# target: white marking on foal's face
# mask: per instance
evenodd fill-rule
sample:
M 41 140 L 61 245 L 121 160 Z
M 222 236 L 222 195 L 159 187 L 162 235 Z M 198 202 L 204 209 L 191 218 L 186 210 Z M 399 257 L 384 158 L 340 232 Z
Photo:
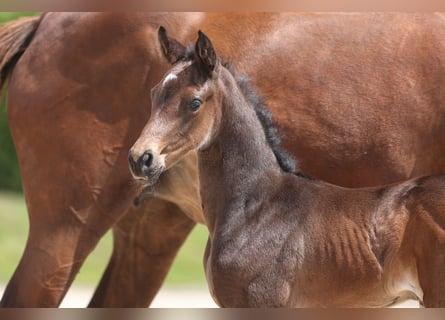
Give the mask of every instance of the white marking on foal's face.
M 165 76 L 162 82 L 162 87 L 164 87 L 168 82 L 173 81 L 177 79 L 179 74 L 183 71 L 188 67 L 190 66 L 192 62 L 190 61 L 186 61 L 188 62 L 181 63 L 172 68 L 169 73 Z
M 177 75 L 173 73 L 169 73 L 164 79 L 162 83 L 162 86 L 165 86 L 167 82 L 172 81 L 176 79 L 177 79 Z

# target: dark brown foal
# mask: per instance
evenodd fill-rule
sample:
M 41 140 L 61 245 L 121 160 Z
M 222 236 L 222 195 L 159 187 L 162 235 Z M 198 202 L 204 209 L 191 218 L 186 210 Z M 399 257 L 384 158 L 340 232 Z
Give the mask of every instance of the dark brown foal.
M 262 106 L 261 101 L 247 86 L 244 79 L 239 79 L 220 62 L 209 39 L 201 32 L 193 50 L 187 50 L 168 38 L 162 27 L 158 33 L 167 57 L 176 56 L 181 58 L 152 91 L 151 117 L 131 150 L 130 159 L 133 175 L 144 184 L 154 186 L 159 176 L 192 151 L 198 151 L 200 189 L 205 219 L 210 234 L 205 257 L 206 274 L 212 294 L 218 304 L 225 307 L 299 307 L 304 306 L 379 307 L 388 306 L 408 298 L 418 299 L 429 307 L 445 307 L 445 301 L 445 191 L 445 176 L 425 177 L 383 187 L 350 190 L 307 177 L 296 169 L 294 160 L 279 148 L 269 112 Z

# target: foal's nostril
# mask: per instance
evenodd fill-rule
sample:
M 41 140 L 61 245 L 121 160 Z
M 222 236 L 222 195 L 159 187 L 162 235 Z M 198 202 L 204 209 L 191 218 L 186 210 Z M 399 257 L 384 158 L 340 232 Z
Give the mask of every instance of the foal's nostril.
M 130 168 L 133 173 L 136 173 L 136 161 L 135 163 L 134 158 L 131 150 L 129 151 L 128 160 Z
M 147 152 L 143 154 L 142 159 L 143 163 L 148 167 L 150 167 L 150 166 L 152 162 L 153 157 L 151 153 Z
M 140 159 L 141 163 L 140 161 L 141 170 L 144 174 L 148 174 L 149 169 L 152 164 L 153 160 L 153 156 L 151 152 L 150 151 L 146 151 L 142 156 Z

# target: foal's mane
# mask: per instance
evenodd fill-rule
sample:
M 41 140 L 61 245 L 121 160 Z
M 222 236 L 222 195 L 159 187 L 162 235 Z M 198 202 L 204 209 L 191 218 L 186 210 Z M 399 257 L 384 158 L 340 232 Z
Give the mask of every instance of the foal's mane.
M 297 166 L 297 161 L 284 150 L 281 147 L 281 138 L 275 125 L 272 120 L 272 114 L 268 108 L 264 100 L 252 87 L 250 78 L 237 75 L 236 71 L 229 61 L 226 61 L 221 64 L 235 77 L 236 82 L 247 101 L 253 108 L 261 124 L 265 134 L 266 139 L 274 154 L 280 167 L 281 167 L 284 172 L 296 173 L 298 169 Z

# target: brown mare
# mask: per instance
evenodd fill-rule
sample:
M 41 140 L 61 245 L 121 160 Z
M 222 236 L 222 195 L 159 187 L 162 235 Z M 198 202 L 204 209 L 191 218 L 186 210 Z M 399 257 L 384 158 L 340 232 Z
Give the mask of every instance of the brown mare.
M 5 306 L 58 306 L 86 257 L 107 230 L 113 229 L 114 246 L 111 260 L 89 306 L 147 306 L 160 287 L 177 251 L 197 222 L 203 223 L 196 174 L 196 156 L 192 156 L 162 175 L 154 196 L 145 199 L 138 208 L 131 206 L 138 189 L 128 169 L 128 151 L 140 133 L 149 114 L 148 92 L 170 67 L 162 54 L 157 35 L 158 25 L 163 25 L 183 43 L 194 41 L 198 29 L 206 30 L 223 59 L 230 59 L 236 69 L 252 78 L 252 85 L 262 93 L 277 123 L 285 134 L 284 145 L 291 153 L 298 156 L 301 170 L 315 177 L 344 186 L 355 187 L 382 184 L 420 175 L 445 171 L 445 89 L 445 35 L 444 20 L 442 14 L 253 14 L 147 13 L 127 14 L 105 13 L 49 13 L 40 18 L 28 18 L 0 28 L 0 67 L 3 80 L 11 73 L 8 96 L 8 118 L 18 155 L 30 221 L 29 237 L 22 259 L 7 287 L 1 303 Z
M 246 87 L 246 79 L 236 80 L 233 74 L 221 64 L 209 39 L 201 32 L 193 50 L 188 50 L 166 36 L 165 28 L 159 30 L 162 45 L 170 61 L 178 61 L 151 93 L 151 117 L 130 152 L 129 161 L 134 177 L 152 187 L 163 172 L 182 160 L 189 152 L 198 151 L 200 191 L 205 221 L 210 233 L 204 264 L 212 295 L 221 307 L 294 307 L 298 306 L 371 307 L 387 306 L 411 296 L 419 299 L 428 307 L 445 307 L 445 175 L 425 177 L 383 187 L 353 189 L 340 187 L 304 176 L 284 152 L 278 149 L 275 131 L 271 124 L 270 115 L 253 92 Z

